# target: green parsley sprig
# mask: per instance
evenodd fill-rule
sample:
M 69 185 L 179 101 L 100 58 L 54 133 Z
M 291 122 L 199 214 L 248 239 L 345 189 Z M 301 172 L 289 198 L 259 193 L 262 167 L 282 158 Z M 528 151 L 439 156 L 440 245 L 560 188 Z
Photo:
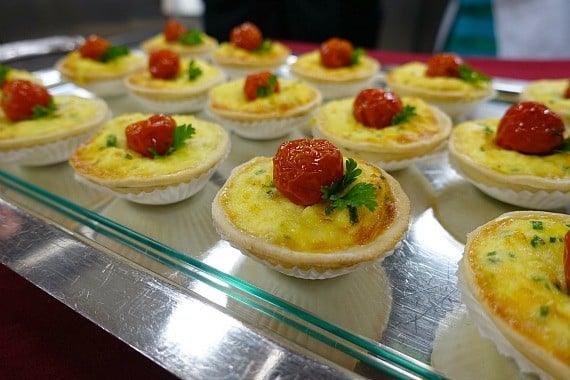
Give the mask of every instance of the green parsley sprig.
M 185 45 L 190 45 L 190 46 L 202 44 L 203 42 L 202 34 L 197 30 L 189 30 L 181 35 L 178 39 L 177 41 Z
M 39 105 L 34 106 L 32 110 L 33 113 L 32 116 L 33 119 L 36 119 L 48 116 L 53 114 L 57 111 L 57 107 L 53 99 L 53 98 L 49 100 L 48 105 L 47 107 Z
M 470 83 L 489 82 L 491 78 L 480 72 L 473 69 L 465 63 L 458 66 L 460 78 L 465 81 Z
M 258 53 L 265 53 L 271 50 L 272 46 L 271 41 L 268 39 L 264 39 L 260 47 L 254 50 L 253 51 L 253 52 Z
M 191 82 L 192 81 L 196 79 L 203 74 L 202 69 L 198 66 L 196 64 L 195 60 L 191 60 L 188 67 L 188 78 Z
M 7 77 L 8 73 L 10 70 L 11 69 L 7 66 L 0 64 L 0 86 L 3 84 Z
M 370 211 L 374 211 L 378 205 L 376 198 L 377 188 L 371 183 L 360 182 L 351 187 L 350 186 L 362 172 L 354 159 L 350 158 L 346 161 L 346 170 L 343 178 L 339 181 L 328 186 L 321 187 L 322 197 L 325 200 L 329 200 L 330 204 L 325 208 L 325 214 L 329 215 L 336 209 L 341 210 L 348 207 L 351 224 L 356 224 L 359 220 L 357 208 L 361 206 L 367 207 Z
M 186 140 L 192 137 L 196 132 L 194 127 L 190 124 L 183 124 L 175 127 L 173 134 L 173 144 L 164 155 L 160 155 L 155 149 L 149 147 L 149 151 L 153 154 L 154 158 L 166 156 L 170 154 L 176 150 L 184 146 Z
M 350 65 L 355 65 L 359 63 L 360 62 L 360 58 L 365 55 L 365 50 L 362 48 L 358 48 L 354 49 L 351 56 L 351 60 Z
M 408 122 L 411 117 L 416 115 L 415 108 L 414 106 L 406 105 L 403 108 L 402 112 L 400 112 L 394 115 L 391 121 L 391 125 L 397 125 L 403 123 Z
M 111 46 L 107 48 L 107 49 L 100 58 L 99 61 L 102 62 L 109 62 L 118 58 L 124 56 L 128 55 L 130 51 L 128 47 L 124 46 Z
M 270 95 L 274 93 L 277 83 L 277 76 L 275 75 L 271 75 L 268 80 L 268 85 L 266 86 L 259 86 L 256 91 L 257 98 L 258 97 L 265 97 Z

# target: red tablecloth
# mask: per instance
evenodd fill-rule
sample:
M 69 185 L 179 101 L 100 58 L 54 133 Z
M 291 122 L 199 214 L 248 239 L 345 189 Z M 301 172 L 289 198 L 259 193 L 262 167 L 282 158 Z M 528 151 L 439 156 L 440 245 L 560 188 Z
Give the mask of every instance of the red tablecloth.
M 172 376 L 143 356 L 92 323 L 69 309 L 0 264 L 0 351 L 0 378 L 21 379 L 47 378 L 52 379 L 98 379 L 113 378 L 168 379 Z M 570 78 L 570 60 L 542 61 L 499 60 L 484 58 L 465 58 L 473 66 L 491 76 L 530 80 L 544 78 Z M 384 65 L 394 65 L 416 60 L 426 60 L 428 56 L 397 52 L 371 51 L 368 53 Z M 294 42 L 284 42 L 297 54 L 316 49 L 319 45 Z

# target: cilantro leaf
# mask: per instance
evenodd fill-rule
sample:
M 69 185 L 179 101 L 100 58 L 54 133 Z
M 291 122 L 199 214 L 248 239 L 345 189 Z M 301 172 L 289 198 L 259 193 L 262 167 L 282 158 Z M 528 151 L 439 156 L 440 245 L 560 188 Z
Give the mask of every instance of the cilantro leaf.
M 103 54 L 99 60 L 99 61 L 104 62 L 109 62 L 120 57 L 128 55 L 130 51 L 128 47 L 124 46 L 110 46 Z
M 415 108 L 414 106 L 406 105 L 403 108 L 402 112 L 400 112 L 393 116 L 391 123 L 393 125 L 397 125 L 403 123 L 408 122 L 411 117 L 416 115 Z
M 10 71 L 10 68 L 7 66 L 0 64 L 0 87 L 6 79 L 9 71 Z
M 34 106 L 32 110 L 33 113 L 32 118 L 35 119 L 45 117 L 52 114 L 57 110 L 57 107 L 52 97 L 52 99 L 50 99 L 47 107 L 42 106 L 38 105 Z
M 350 186 L 362 172 L 354 159 L 350 158 L 345 163 L 346 170 L 345 174 L 341 180 L 328 186 L 323 186 L 321 189 L 323 199 L 331 201 L 325 209 L 325 214 L 329 215 L 336 209 L 340 210 L 348 208 L 351 223 L 354 224 L 358 222 L 358 216 L 357 211 L 358 207 L 363 206 L 367 207 L 370 211 L 374 211 L 378 205 L 376 198 L 377 189 L 373 184 L 363 182 L 357 183 L 349 189 Z
M 356 48 L 355 50 L 354 48 L 351 58 L 351 65 L 355 65 L 359 63 L 360 59 L 360 57 L 364 55 L 365 54 L 365 50 L 362 48 Z
M 177 126 L 174 131 L 174 135 L 173 146 L 169 149 L 169 153 L 177 149 L 181 148 L 184 144 L 186 139 L 192 138 L 190 137 L 196 133 L 195 128 L 193 128 L 191 124 L 182 124 L 184 125 Z
M 268 85 L 266 86 L 261 85 L 257 88 L 256 93 L 257 97 L 265 97 L 270 95 L 274 93 L 277 83 L 277 79 L 276 75 L 271 75 L 268 80 Z
M 198 78 L 203 73 L 201 68 L 197 66 L 195 61 L 191 60 L 188 67 L 188 78 L 191 82 L 192 81 Z
M 198 45 L 202 43 L 203 43 L 203 41 L 202 34 L 197 30 L 189 30 L 181 35 L 178 39 L 178 43 L 179 42 L 186 45 Z
M 480 72 L 473 69 L 469 66 L 464 63 L 458 67 L 460 78 L 463 80 L 470 83 L 487 82 L 491 80 L 491 78 Z

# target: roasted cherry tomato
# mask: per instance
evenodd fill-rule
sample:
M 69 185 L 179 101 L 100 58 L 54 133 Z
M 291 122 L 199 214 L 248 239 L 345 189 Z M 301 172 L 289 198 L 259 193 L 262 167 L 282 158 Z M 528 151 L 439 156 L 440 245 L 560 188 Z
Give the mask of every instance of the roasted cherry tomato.
M 353 105 L 353 114 L 356 120 L 363 125 L 375 128 L 383 128 L 392 125 L 392 120 L 395 115 L 403 111 L 403 104 L 400 98 L 395 93 L 374 88 L 362 90 L 355 99 Z
M 348 66 L 351 64 L 354 47 L 350 41 L 343 39 L 334 37 L 327 40 L 320 45 L 320 60 L 322 65 L 326 67 L 333 68 Z
M 26 80 L 18 80 L 13 80 L 5 81 L 2 87 L 1 107 L 7 117 L 12 121 L 19 121 L 23 119 L 32 117 L 36 106 L 48 107 L 52 97 L 42 85 Z
M 172 42 L 178 40 L 183 34 L 187 32 L 187 28 L 182 24 L 176 20 L 170 19 L 165 25 L 163 32 L 166 41 Z
M 437 54 L 432 56 L 427 62 L 426 76 L 433 77 L 453 77 L 460 78 L 459 66 L 464 63 L 461 57 L 455 54 L 449 53 L 443 53 L 441 54 Z
M 178 55 L 172 51 L 167 49 L 162 49 L 152 52 L 149 58 L 148 66 L 151 76 L 155 78 L 166 79 L 170 79 L 176 77 L 180 69 L 180 59 Z
M 247 75 L 244 85 L 244 92 L 248 100 L 253 100 L 257 98 L 269 95 L 276 92 L 280 91 L 278 78 L 273 74 L 268 71 Z
M 254 24 L 250 22 L 245 22 L 233 28 L 230 33 L 230 42 L 239 47 L 248 50 L 255 50 L 261 47 L 263 42 L 263 37 L 262 33 L 258 27 Z
M 563 144 L 564 140 L 563 134 L 565 129 L 564 124 L 561 118 L 542 103 L 526 101 L 515 104 L 509 108 L 501 119 L 497 130 L 496 143 L 502 148 L 528 154 L 548 154 Z
M 564 237 L 564 276 L 566 279 L 566 292 L 570 291 L 570 231 L 568 231 Z
M 87 58 L 95 60 L 99 60 L 111 45 L 109 41 L 103 38 L 96 35 L 90 35 L 85 42 L 79 49 L 80 54 L 83 58 Z
M 154 157 L 155 153 L 159 155 L 165 155 L 173 145 L 174 137 L 174 130 L 176 127 L 176 122 L 172 117 L 162 114 L 157 114 L 149 118 L 129 125 L 125 130 L 127 142 L 127 146 L 134 151 L 146 157 Z
M 564 98 L 569 99 L 570 99 L 570 81 L 569 79 L 568 84 L 564 93 Z
M 341 180 L 344 174 L 342 154 L 339 149 L 327 140 L 323 139 L 312 139 L 306 138 L 281 143 L 273 160 L 273 178 L 276 188 L 286 197 L 297 205 L 308 206 L 319 202 L 322 196 L 321 188 Z

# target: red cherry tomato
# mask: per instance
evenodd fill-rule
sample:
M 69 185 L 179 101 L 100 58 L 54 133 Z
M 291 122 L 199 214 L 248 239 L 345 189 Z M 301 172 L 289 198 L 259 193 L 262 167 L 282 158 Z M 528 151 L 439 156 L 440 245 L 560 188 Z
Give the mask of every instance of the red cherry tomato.
M 262 33 L 258 27 L 254 24 L 250 22 L 245 22 L 233 28 L 230 33 L 230 42 L 239 47 L 248 50 L 255 50 L 261 47 L 263 41 L 263 37 Z
M 87 58 L 95 60 L 99 60 L 106 51 L 111 45 L 109 41 L 103 38 L 96 35 L 90 35 L 85 42 L 79 49 L 80 54 L 83 58 Z
M 570 291 L 570 229 L 565 235 L 565 243 L 563 261 L 566 284 L 566 287 L 567 291 Z
M 172 42 L 178 40 L 183 34 L 187 32 L 187 28 L 182 24 L 176 20 L 170 19 L 165 25 L 163 32 L 166 41 Z
M 352 43 L 344 39 L 334 37 L 324 42 L 319 47 L 321 64 L 326 67 L 333 68 L 348 66 L 352 63 L 353 47 Z
M 174 130 L 176 127 L 176 123 L 172 117 L 162 114 L 152 116 L 147 119 L 128 125 L 125 131 L 127 142 L 127 146 L 134 151 L 146 157 L 154 157 L 153 151 L 160 155 L 165 155 L 173 145 L 174 135 Z
M 244 85 L 244 92 L 248 100 L 253 100 L 260 96 L 266 96 L 280 91 L 279 86 L 279 82 L 276 76 L 268 71 L 247 75 Z M 258 90 L 261 88 L 262 91 Z
M 149 57 L 149 61 L 148 66 L 151 76 L 155 78 L 166 79 L 170 79 L 176 77 L 179 72 L 180 68 L 180 60 L 179 56 L 175 53 L 167 49 L 161 49 L 151 53 Z
M 526 101 L 515 104 L 509 108 L 501 119 L 497 130 L 496 143 L 502 148 L 528 154 L 548 154 L 563 144 L 564 140 L 563 134 L 565 129 L 564 124 L 561 118 L 542 103 Z
M 569 99 L 570 99 L 570 81 L 569 79 L 568 84 L 564 93 L 564 98 Z
M 52 97 L 48 92 L 45 87 L 27 80 L 10 80 L 3 83 L 2 90 L 1 107 L 7 117 L 12 121 L 18 121 L 33 116 L 33 111 L 36 106 L 48 107 Z
M 375 128 L 383 128 L 392 125 L 392 120 L 395 115 L 403 111 L 403 104 L 401 100 L 395 93 L 378 89 L 365 89 L 360 92 L 354 100 L 353 109 L 353 114 L 356 120 L 363 125 Z
M 321 200 L 321 188 L 341 180 L 344 174 L 343 163 L 343 158 L 340 150 L 327 140 L 323 139 L 312 139 L 306 138 L 281 143 L 273 160 L 273 178 L 275 186 L 281 193 L 295 204 L 305 206 L 317 203 Z
M 449 53 L 443 53 L 434 55 L 427 61 L 426 75 L 430 77 L 453 77 L 460 78 L 459 66 L 464 63 L 461 57 L 455 54 Z

